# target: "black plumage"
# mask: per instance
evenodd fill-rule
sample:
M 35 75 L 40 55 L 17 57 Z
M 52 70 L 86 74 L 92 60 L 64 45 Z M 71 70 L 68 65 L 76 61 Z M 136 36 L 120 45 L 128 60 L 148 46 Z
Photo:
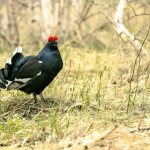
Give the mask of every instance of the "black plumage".
M 7 61 L 4 68 L 0 69 L 0 88 L 7 88 L 7 90 L 12 90 L 14 89 L 22 91 L 28 94 L 32 94 L 34 95 L 34 99 L 37 100 L 36 95 L 40 95 L 42 100 L 43 99 L 42 92 L 53 80 L 63 67 L 63 63 L 58 47 L 57 42 L 58 38 L 56 37 L 49 37 L 48 41 L 44 47 L 37 56 L 28 56 L 24 57 L 22 54 L 22 48 L 20 47 L 16 49 L 11 59 Z

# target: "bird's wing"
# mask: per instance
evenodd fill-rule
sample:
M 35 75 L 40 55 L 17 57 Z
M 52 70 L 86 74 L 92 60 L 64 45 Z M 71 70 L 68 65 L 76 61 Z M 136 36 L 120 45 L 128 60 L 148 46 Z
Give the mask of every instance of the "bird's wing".
M 23 87 L 30 82 L 42 74 L 42 64 L 43 62 L 37 57 L 33 57 L 33 58 L 28 60 L 27 62 L 23 64 L 19 71 L 14 80 L 7 88 L 7 90 L 15 89 L 19 89 Z

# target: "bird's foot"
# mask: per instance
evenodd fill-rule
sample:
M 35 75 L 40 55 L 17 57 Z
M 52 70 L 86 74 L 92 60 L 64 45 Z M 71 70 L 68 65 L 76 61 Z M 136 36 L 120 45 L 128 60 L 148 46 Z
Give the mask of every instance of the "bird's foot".
M 43 107 L 44 106 L 43 103 L 45 100 L 41 92 L 39 96 L 40 96 L 40 99 L 38 99 L 36 94 L 34 92 L 33 97 L 34 95 L 35 104 L 37 104 Z
M 37 95 L 34 93 L 33 94 L 34 99 L 36 105 L 37 102 L 38 103 Z
M 44 101 L 45 100 L 41 91 L 40 96 L 41 101 Z

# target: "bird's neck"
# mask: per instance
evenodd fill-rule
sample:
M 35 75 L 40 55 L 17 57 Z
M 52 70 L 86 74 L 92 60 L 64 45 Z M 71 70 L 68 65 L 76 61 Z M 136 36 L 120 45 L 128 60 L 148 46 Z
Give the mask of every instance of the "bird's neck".
M 58 53 L 59 53 L 58 47 L 56 46 L 55 48 L 52 43 L 47 43 L 41 51 L 40 50 L 39 56 L 46 56 L 44 55 L 48 56 Z

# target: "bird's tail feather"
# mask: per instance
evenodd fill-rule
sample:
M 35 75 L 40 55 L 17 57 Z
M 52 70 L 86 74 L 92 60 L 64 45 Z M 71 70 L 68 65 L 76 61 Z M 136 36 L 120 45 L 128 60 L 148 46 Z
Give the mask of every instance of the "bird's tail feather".
M 16 69 L 17 65 L 23 57 L 22 52 L 22 47 L 17 47 L 13 53 L 13 54 L 12 58 L 7 59 L 7 61 L 5 65 L 4 72 L 4 76 L 5 74 L 6 79 L 11 80 L 13 79 L 15 74 L 12 74 L 12 72 L 15 73 L 15 70 L 13 69 Z
M 0 69 L 0 88 L 6 88 L 8 84 L 8 82 L 13 80 L 14 79 L 17 72 L 18 67 L 17 69 L 18 64 L 23 57 L 22 52 L 22 47 L 17 47 L 13 53 L 13 56 L 11 58 L 7 59 L 7 61 L 4 68 Z
M 4 72 L 4 68 L 0 69 L 0 88 L 6 89 L 4 88 L 6 88 L 6 84 L 8 84 L 7 80 L 5 79 Z

